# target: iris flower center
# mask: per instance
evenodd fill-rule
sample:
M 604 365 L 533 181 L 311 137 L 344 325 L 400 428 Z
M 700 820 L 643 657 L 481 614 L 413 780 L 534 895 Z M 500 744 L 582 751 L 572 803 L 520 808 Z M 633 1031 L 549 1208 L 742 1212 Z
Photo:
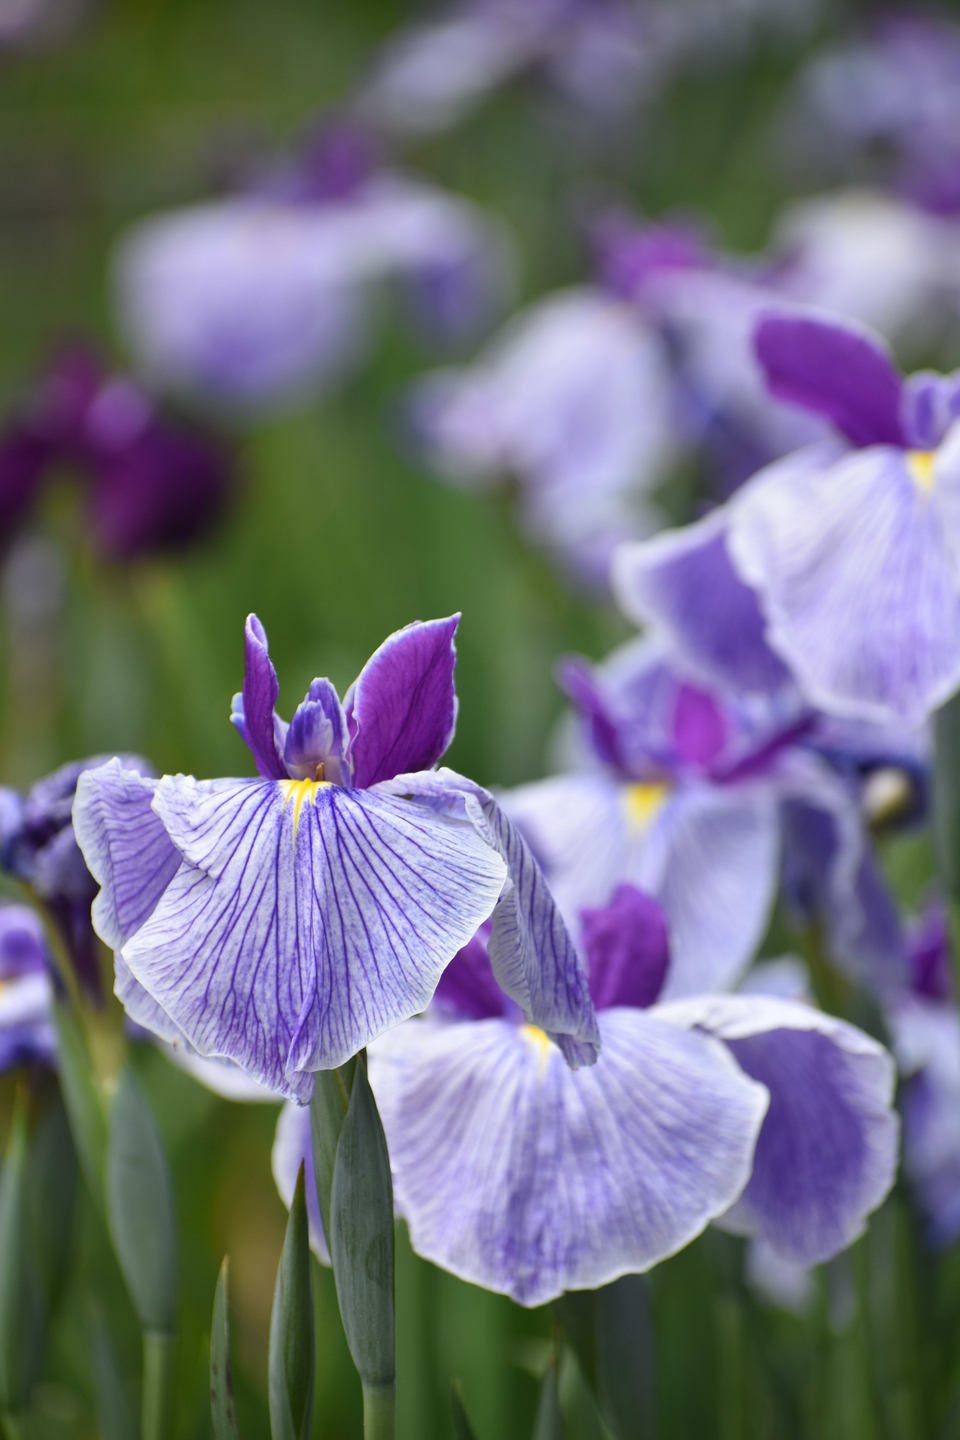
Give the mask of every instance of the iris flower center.
M 537 1051 L 538 1065 L 538 1075 L 542 1078 L 547 1062 L 552 1042 L 546 1033 L 540 1028 L 532 1024 L 526 1023 L 520 1027 L 520 1033 L 524 1038 Z
M 306 779 L 298 780 L 285 779 L 279 782 L 284 797 L 283 808 L 285 810 L 290 800 L 294 799 L 294 838 L 296 838 L 299 823 L 300 813 L 304 801 L 310 804 L 315 803 L 316 793 L 322 788 L 328 788 L 331 783 L 319 778 L 315 780 Z M 323 767 L 319 765 L 318 772 L 322 771 Z
M 664 782 L 633 783 L 625 787 L 623 801 L 628 826 L 633 833 L 642 833 L 647 830 L 670 793 L 670 786 Z
M 928 450 L 912 450 L 907 453 L 906 461 L 909 474 L 920 492 L 925 495 L 930 495 L 933 489 L 934 481 L 935 452 Z

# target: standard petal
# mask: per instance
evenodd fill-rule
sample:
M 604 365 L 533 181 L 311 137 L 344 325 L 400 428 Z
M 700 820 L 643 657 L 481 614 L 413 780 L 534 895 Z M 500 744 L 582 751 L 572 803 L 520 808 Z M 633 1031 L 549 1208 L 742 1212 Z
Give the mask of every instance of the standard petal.
M 443 969 L 491 911 L 505 879 L 506 865 L 472 827 L 402 799 L 310 782 L 198 781 L 180 776 L 162 779 L 153 804 L 185 860 L 152 916 L 122 952 L 133 975 L 201 1054 L 231 1058 L 262 1084 L 304 1100 L 311 1096 L 313 1070 L 338 1066 L 383 1030 L 425 1008 Z
M 645 1012 L 618 1008 L 601 1015 L 603 1053 L 596 1066 L 571 1072 L 542 1032 L 497 1020 L 449 1024 L 415 1021 L 384 1036 L 371 1051 L 370 1072 L 390 1148 L 396 1201 L 418 1253 L 459 1276 L 533 1307 L 569 1289 L 595 1288 L 625 1273 L 643 1271 L 685 1245 L 739 1193 L 749 1173 L 754 1144 L 766 1106 L 766 1092 L 736 1072 L 708 1037 L 674 1031 Z
M 402 773 L 430 769 L 452 742 L 458 706 L 454 685 L 456 658 L 454 638 L 460 617 L 458 613 L 446 619 L 411 624 L 389 636 L 368 661 L 348 695 L 345 708 L 352 738 L 351 751 L 355 784 L 364 789 Z
M 570 1065 L 593 1064 L 599 1051 L 599 1033 L 587 980 L 578 958 L 575 946 L 533 849 L 491 793 L 444 767 L 439 772 L 396 777 L 391 786 L 400 794 L 411 792 L 439 809 L 469 817 L 481 837 L 506 863 L 509 878 L 493 912 L 489 954 L 497 984 L 519 1005 L 527 1019 L 553 1037 Z
M 809 701 L 830 712 L 886 723 L 918 724 L 960 684 L 960 606 L 955 565 L 934 504 L 910 471 L 908 457 L 893 448 L 871 447 L 826 465 L 775 464 L 762 473 L 734 503 L 728 540 L 733 561 L 742 577 L 759 592 L 771 643 L 793 670 Z
M 314 1253 L 322 1263 L 329 1266 L 331 1261 L 325 1238 L 318 1202 L 312 1151 L 310 1109 L 288 1101 L 281 1110 L 278 1118 L 271 1158 L 273 1176 L 280 1196 L 287 1209 L 291 1206 L 301 1163 L 305 1166 L 305 1185 L 310 1245 Z
M 898 1157 L 899 1123 L 892 1105 L 895 1074 L 892 1057 L 876 1042 L 856 1028 L 805 1005 L 765 997 L 707 996 L 656 1009 L 662 1018 L 708 1031 L 726 1042 L 742 1068 L 770 1091 L 770 1107 L 758 1141 L 752 1176 L 737 1206 L 725 1219 L 730 1228 L 765 1239 L 782 1257 L 803 1265 L 823 1262 L 847 1246 L 864 1230 L 867 1216 L 882 1202 L 894 1180 Z
M 276 739 L 274 711 L 279 694 L 279 684 L 274 667 L 269 658 L 267 636 L 256 614 L 250 614 L 245 622 L 245 669 L 242 696 L 242 725 L 239 712 L 235 711 L 230 717 L 253 754 L 258 771 L 264 778 L 280 779 L 287 775 Z
M 119 758 L 80 774 L 73 806 L 73 828 L 89 872 L 101 888 L 92 906 L 93 925 L 102 941 L 117 951 L 138 930 L 153 910 L 179 867 L 180 855 L 151 806 L 157 782 L 123 766 Z
M 765 641 L 763 619 L 756 593 L 737 576 L 726 549 L 727 510 L 719 510 L 690 526 L 642 542 L 625 544 L 616 551 L 611 571 L 614 593 L 623 612 L 638 624 L 654 624 L 671 638 L 682 657 L 706 679 L 745 692 L 776 692 L 789 681 L 789 671 Z
M 772 395 L 828 417 L 857 447 L 878 444 L 898 446 L 906 444 L 900 417 L 904 383 L 882 338 L 852 322 L 812 315 L 771 315 L 760 318 L 754 334 L 755 350 Z
M 626 878 L 656 897 L 667 916 L 671 957 L 663 992 L 665 1000 L 726 987 L 736 982 L 754 956 L 767 927 L 776 892 L 779 866 L 779 832 L 775 798 L 764 784 L 745 786 L 690 786 L 665 805 L 646 836 L 634 845 Z

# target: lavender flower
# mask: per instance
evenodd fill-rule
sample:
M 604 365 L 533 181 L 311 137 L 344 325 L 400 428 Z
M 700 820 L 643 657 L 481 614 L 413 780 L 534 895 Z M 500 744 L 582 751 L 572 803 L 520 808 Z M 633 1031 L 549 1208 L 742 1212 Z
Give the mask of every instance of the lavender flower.
M 62 463 L 78 471 L 88 484 L 88 524 L 95 549 L 105 558 L 127 559 L 186 544 L 207 532 L 224 507 L 229 485 L 229 467 L 225 453 L 208 437 L 163 420 L 148 395 L 128 376 L 106 376 L 91 350 L 77 346 L 60 352 L 35 386 L 21 415 L 14 419 L 0 438 L 0 533 L 8 533 L 26 516 L 51 468 Z
M 805 1264 L 825 1259 L 851 1242 L 891 1186 L 896 1166 L 898 1125 L 891 1107 L 893 1068 L 886 1051 L 860 1032 L 803 1004 L 757 996 L 708 996 L 641 1009 L 662 971 L 663 918 L 649 899 L 633 887 L 623 887 L 607 914 L 591 914 L 586 931 L 591 983 L 603 1040 L 602 1057 L 592 1070 L 570 1072 L 546 1037 L 524 1025 L 494 985 L 479 938 L 448 968 L 428 1017 L 390 1031 L 371 1050 L 370 1071 L 390 1146 L 396 1200 L 418 1252 L 461 1277 L 534 1306 L 568 1289 L 591 1288 L 652 1265 L 685 1244 L 713 1218 L 744 1233 L 760 1236 L 784 1258 Z
M 336 127 L 323 133 L 297 164 L 244 193 L 143 221 L 122 241 L 115 260 L 116 294 L 122 328 L 145 371 L 160 385 L 197 390 L 227 401 L 267 405 L 322 392 L 357 364 L 368 343 L 370 286 L 391 276 L 405 283 L 424 321 L 454 338 L 475 332 L 510 287 L 512 251 L 500 227 L 469 202 L 377 165 L 362 136 Z
M 5 902 L 0 904 L 0 1073 L 21 1065 L 37 1063 L 53 1067 L 56 1055 L 56 1038 L 51 1016 L 53 966 L 48 952 L 41 922 L 35 912 L 27 906 Z
M 183 1036 L 201 1055 L 231 1058 L 261 1084 L 304 1102 L 313 1093 L 311 1071 L 339 1065 L 386 1028 L 425 1008 L 447 962 L 493 910 L 497 973 L 533 1021 L 555 1033 L 572 1063 L 594 1060 L 598 1043 L 593 1011 L 575 953 L 529 851 L 486 792 L 450 771 L 428 772 L 452 740 L 456 714 L 453 637 L 459 617 L 409 626 L 384 641 L 341 703 L 329 680 L 316 679 L 288 726 L 274 712 L 279 687 L 258 619 L 247 620 L 245 688 L 234 700 L 233 722 L 252 751 L 262 779 L 198 781 L 181 775 L 149 781 L 114 762 L 81 778 L 73 813 L 78 839 L 101 890 L 92 910 L 97 933 L 117 951 L 117 991 L 132 1019 L 170 1040 Z

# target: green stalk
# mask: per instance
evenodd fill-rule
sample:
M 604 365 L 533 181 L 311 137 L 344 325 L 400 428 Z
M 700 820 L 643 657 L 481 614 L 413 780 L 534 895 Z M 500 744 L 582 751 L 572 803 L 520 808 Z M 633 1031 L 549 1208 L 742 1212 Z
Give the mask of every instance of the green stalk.
M 396 1432 L 396 1389 L 395 1384 L 377 1386 L 363 1385 L 364 1440 L 395 1440 Z
M 141 1440 L 165 1440 L 171 1429 L 173 1360 L 175 1337 L 171 1332 L 144 1331 Z

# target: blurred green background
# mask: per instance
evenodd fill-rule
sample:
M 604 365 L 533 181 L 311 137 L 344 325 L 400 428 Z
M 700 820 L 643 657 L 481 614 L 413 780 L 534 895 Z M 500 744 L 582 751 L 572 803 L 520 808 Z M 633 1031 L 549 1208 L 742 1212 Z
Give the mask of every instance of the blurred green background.
M 228 722 L 230 698 L 242 681 L 242 620 L 253 609 L 266 626 L 288 716 L 315 675 L 328 674 L 342 691 L 386 633 L 409 621 L 462 610 L 457 678 L 462 710 L 450 763 L 485 784 L 511 784 L 541 775 L 548 735 L 561 706 L 551 675 L 556 656 L 574 648 L 598 657 L 628 631 L 616 616 L 574 594 L 515 534 L 510 496 L 478 497 L 445 489 L 405 460 L 396 439 L 398 395 L 429 360 L 387 322 L 374 362 L 334 398 L 234 434 L 242 483 L 229 519 L 210 544 L 180 559 L 121 569 L 98 567 L 84 550 L 76 491 L 66 484 L 50 489 L 33 530 L 53 540 L 66 569 L 29 608 L 7 574 L 0 660 L 0 781 L 22 787 L 64 760 L 101 751 L 139 750 L 160 769 L 207 776 L 251 773 L 250 758 Z M 111 325 L 107 272 L 111 243 L 134 218 L 211 194 L 252 147 L 284 142 L 360 77 L 374 47 L 411 17 L 401 3 L 323 4 L 321 0 L 104 0 L 81 30 L 58 47 L 0 56 L 0 405 L 13 404 L 52 341 L 78 330 L 93 333 L 122 364 Z M 804 1322 L 764 1308 L 743 1289 L 739 1242 L 712 1232 L 651 1276 L 661 1437 L 910 1436 L 960 1434 L 960 1271 L 956 1255 L 935 1266 L 918 1251 L 909 1210 L 895 1194 L 862 1242 L 818 1277 L 819 1303 Z M 787 189 L 771 160 L 771 119 L 803 49 L 770 42 L 723 71 L 683 75 L 612 143 L 600 145 L 533 86 L 511 86 L 451 133 L 407 149 L 408 164 L 503 215 L 518 238 L 524 298 L 584 277 L 587 256 L 577 221 L 585 200 L 603 193 L 628 199 L 650 216 L 680 206 L 711 216 L 719 241 L 734 250 L 760 247 Z M 177 1436 L 209 1435 L 208 1334 L 217 1267 L 230 1252 L 238 1415 L 244 1440 L 267 1435 L 266 1379 L 269 1312 L 286 1217 L 269 1172 L 275 1108 L 227 1105 L 146 1049 L 134 1059 L 156 1113 L 174 1172 L 182 1253 Z M 529 1436 L 551 1318 L 462 1284 L 415 1258 L 401 1233 L 397 1282 L 400 1434 L 410 1440 L 451 1435 L 449 1381 L 457 1375 L 482 1440 Z M 107 1334 L 135 1412 L 140 1334 L 98 1217 L 82 1195 L 76 1233 L 79 1260 L 60 1309 L 34 1419 L 38 1438 L 99 1433 L 93 1338 Z M 317 1268 L 318 1378 L 313 1435 L 329 1440 L 361 1435 L 360 1390 L 342 1334 L 331 1275 Z M 601 1435 L 586 1405 L 577 1433 Z M 840 26 L 847 12 L 828 11 L 822 30 Z M 14 1082 L 0 1085 L 6 1115 Z

